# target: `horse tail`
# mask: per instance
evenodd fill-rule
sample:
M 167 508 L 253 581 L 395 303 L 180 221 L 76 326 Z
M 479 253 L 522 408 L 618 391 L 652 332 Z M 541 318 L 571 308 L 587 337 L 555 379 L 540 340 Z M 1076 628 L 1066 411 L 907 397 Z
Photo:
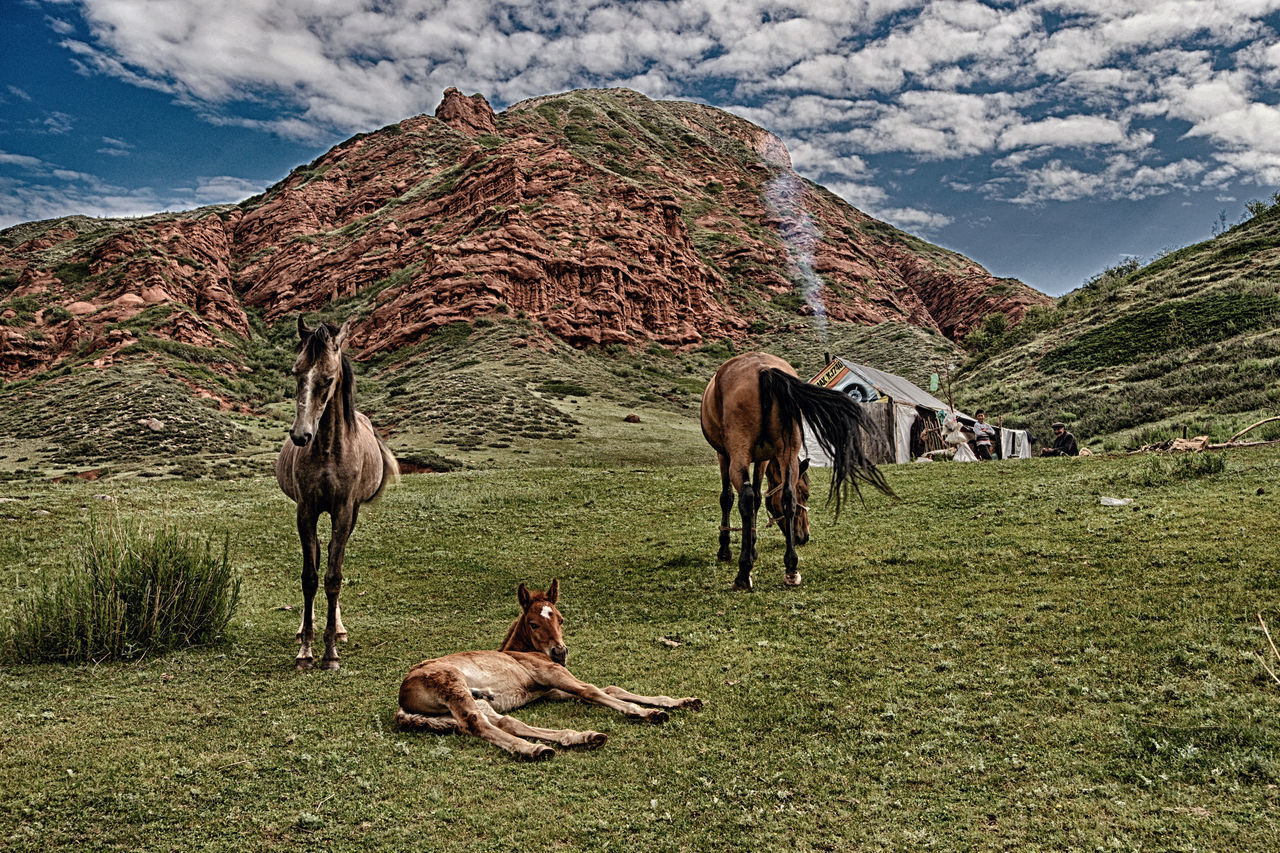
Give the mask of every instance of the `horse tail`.
M 880 471 L 866 455 L 862 446 L 861 431 L 868 423 L 860 406 L 844 394 L 805 382 L 777 368 L 768 368 L 761 372 L 759 380 L 763 414 L 766 419 L 772 407 L 776 407 L 782 430 L 789 431 L 794 425 L 807 423 L 818 444 L 832 461 L 833 477 L 828 500 L 834 500 L 837 518 L 850 485 L 861 499 L 859 481 L 866 482 L 885 494 L 896 497 Z
M 394 718 L 394 724 L 401 729 L 408 729 L 427 730 L 442 733 L 456 732 L 458 727 L 456 720 L 450 716 L 435 716 L 410 713 L 398 708 Z
M 381 495 L 389 480 L 394 485 L 399 483 L 400 472 L 399 463 L 385 443 L 375 435 L 383 463 L 382 476 L 377 489 L 370 500 L 374 500 Z

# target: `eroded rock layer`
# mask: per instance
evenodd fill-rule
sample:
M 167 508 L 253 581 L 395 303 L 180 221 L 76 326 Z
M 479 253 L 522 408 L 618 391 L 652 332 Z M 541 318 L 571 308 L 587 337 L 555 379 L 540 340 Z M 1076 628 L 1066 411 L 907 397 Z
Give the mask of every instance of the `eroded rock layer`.
M 655 343 L 677 348 L 744 334 L 755 324 L 805 324 L 820 312 L 831 322 L 908 322 L 958 339 L 993 311 L 1019 321 L 1028 307 L 1050 299 L 1016 281 L 996 279 L 974 262 L 877 222 L 792 172 L 785 148 L 771 133 L 722 111 L 691 103 L 655 102 L 627 90 L 585 91 L 528 100 L 496 115 L 483 97 L 449 89 L 434 116 L 418 116 L 343 143 L 262 194 L 241 204 L 130 220 L 67 219 L 22 225 L 0 233 L 0 376 L 31 376 L 73 355 L 108 364 L 144 337 L 215 349 L 251 329 L 246 310 L 259 311 L 267 323 L 337 303 L 357 318 L 353 343 L 365 356 L 410 345 L 444 324 L 494 313 L 521 313 L 573 345 Z

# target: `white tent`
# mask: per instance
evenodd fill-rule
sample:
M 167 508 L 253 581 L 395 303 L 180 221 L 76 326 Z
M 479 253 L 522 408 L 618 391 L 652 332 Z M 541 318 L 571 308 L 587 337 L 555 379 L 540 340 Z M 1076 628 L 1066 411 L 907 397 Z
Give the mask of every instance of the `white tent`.
M 874 461 L 904 463 L 912 461 L 911 446 L 911 429 L 918 417 L 932 416 L 940 422 L 950 410 L 946 403 L 902 377 L 837 357 L 809 382 L 843 392 L 864 406 L 864 410 L 880 427 L 887 445 Z M 1007 459 L 1031 457 L 1029 435 L 1023 430 L 1000 429 L 1001 457 Z M 828 467 L 830 463 L 806 427 L 805 449 L 812 465 Z M 963 423 L 972 425 L 975 419 L 957 411 L 956 417 Z

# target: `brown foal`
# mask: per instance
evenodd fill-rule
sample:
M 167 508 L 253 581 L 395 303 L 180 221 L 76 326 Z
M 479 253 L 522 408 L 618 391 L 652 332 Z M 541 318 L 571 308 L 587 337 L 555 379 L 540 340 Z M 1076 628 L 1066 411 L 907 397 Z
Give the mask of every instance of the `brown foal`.
M 667 708 L 701 709 L 702 700 L 692 697 L 677 699 L 665 696 L 639 696 L 615 686 L 600 688 L 575 678 L 564 665 L 567 653 L 562 634 L 563 618 L 555 605 L 558 597 L 558 579 L 544 592 L 528 589 L 522 583 L 517 591 L 522 614 L 511 626 L 500 650 L 460 652 L 424 661 L 413 667 L 402 682 L 395 721 L 400 727 L 427 729 L 437 732 L 461 731 L 481 738 L 523 759 L 540 760 L 552 757 L 555 749 L 528 741 L 526 737 L 567 746 L 601 747 L 608 737 L 600 732 L 533 727 L 504 714 L 537 699 L 577 699 L 611 708 L 630 718 L 656 723 L 667 721 Z

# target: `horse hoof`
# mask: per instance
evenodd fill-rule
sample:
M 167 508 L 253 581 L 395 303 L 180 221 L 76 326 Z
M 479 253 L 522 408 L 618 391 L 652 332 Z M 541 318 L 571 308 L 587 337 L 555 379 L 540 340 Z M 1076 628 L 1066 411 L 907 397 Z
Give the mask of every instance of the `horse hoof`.
M 583 732 L 585 736 L 582 745 L 589 749 L 597 749 L 603 746 L 608 741 L 608 735 L 597 732 Z
M 784 581 L 787 586 L 800 586 L 802 582 L 802 578 L 800 573 L 797 571 L 793 573 L 787 573 L 785 576 Z
M 717 560 L 720 562 L 729 562 L 732 558 L 732 554 L 730 550 L 726 548 L 719 551 L 717 555 Z
M 340 670 L 340 664 L 338 659 L 325 658 L 320 662 L 321 669 L 332 671 Z
M 296 670 L 300 672 L 308 671 L 312 668 L 313 660 L 312 658 L 299 658 L 295 660 Z
M 647 713 L 644 719 L 649 723 L 658 724 L 662 724 L 668 721 L 669 717 L 668 713 L 662 709 L 653 709 Z
M 549 747 L 541 745 L 536 745 L 530 752 L 521 754 L 521 757 L 529 761 L 543 761 L 553 758 L 555 754 L 555 750 Z
M 744 579 L 740 577 L 733 583 L 733 589 L 736 591 L 752 591 L 753 586 L 750 578 Z
M 680 700 L 679 707 L 696 711 L 701 711 L 703 707 L 703 703 L 701 699 L 696 697 L 691 697 Z

